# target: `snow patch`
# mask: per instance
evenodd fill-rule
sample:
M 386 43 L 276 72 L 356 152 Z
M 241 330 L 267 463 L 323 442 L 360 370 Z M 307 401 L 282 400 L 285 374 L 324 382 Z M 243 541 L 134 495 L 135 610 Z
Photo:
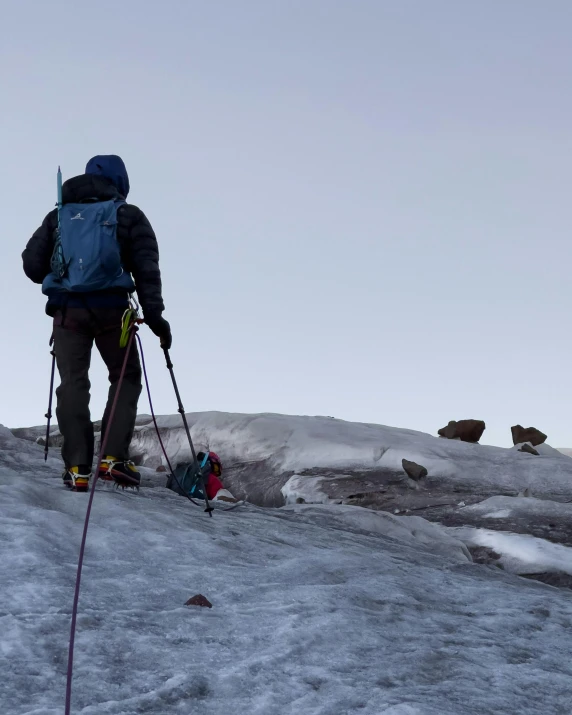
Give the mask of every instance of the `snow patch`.
M 296 503 L 301 500 L 307 503 L 318 504 L 325 504 L 334 503 L 335 500 L 331 499 L 323 492 L 321 487 L 323 478 L 310 478 L 298 475 L 293 475 L 280 490 L 287 505 Z
M 532 574 L 544 572 L 560 572 L 572 575 L 572 548 L 550 542 L 533 536 L 468 527 L 452 527 L 447 529 L 448 533 L 463 541 L 469 547 L 483 546 L 491 549 L 501 556 L 500 563 L 505 570 L 517 574 Z
M 511 514 L 511 510 L 507 509 L 502 509 L 484 514 L 483 515 L 484 518 L 495 519 L 509 518 Z

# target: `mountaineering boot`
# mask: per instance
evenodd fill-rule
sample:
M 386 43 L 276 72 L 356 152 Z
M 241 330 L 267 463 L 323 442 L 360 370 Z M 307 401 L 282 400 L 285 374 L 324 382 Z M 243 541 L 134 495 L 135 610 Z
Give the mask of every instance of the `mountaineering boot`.
M 80 465 L 76 466 L 73 466 L 66 470 L 63 475 L 63 479 L 64 485 L 70 489 L 80 492 L 86 492 L 89 488 L 89 482 L 91 475 L 91 469 L 89 465 Z
M 99 478 L 110 481 L 114 481 L 119 486 L 123 488 L 130 487 L 138 489 L 140 484 L 140 474 L 136 469 L 134 463 L 128 460 L 118 461 L 112 456 L 106 456 L 101 463 L 99 471 Z

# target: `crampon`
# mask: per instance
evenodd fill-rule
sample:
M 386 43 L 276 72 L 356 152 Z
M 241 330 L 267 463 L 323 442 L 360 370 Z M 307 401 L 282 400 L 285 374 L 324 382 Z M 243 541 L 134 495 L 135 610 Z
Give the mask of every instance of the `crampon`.
M 117 489 L 121 489 L 130 488 L 138 490 L 140 485 L 140 475 L 132 461 L 127 460 L 123 461 L 110 457 L 106 457 L 101 463 L 99 470 L 99 479 L 114 482 Z
M 87 492 L 89 489 L 89 484 L 91 475 L 91 471 L 88 466 L 80 465 L 71 467 L 64 472 L 62 476 L 64 486 L 73 491 L 82 492 Z

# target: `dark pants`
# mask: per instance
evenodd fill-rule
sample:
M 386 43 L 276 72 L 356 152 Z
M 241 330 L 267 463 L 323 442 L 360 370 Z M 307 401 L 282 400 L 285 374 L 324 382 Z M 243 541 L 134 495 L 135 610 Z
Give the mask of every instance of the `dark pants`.
M 89 407 L 90 391 L 89 371 L 92 347 L 94 342 L 108 369 L 110 386 L 107 404 L 102 423 L 102 435 L 105 434 L 126 351 L 119 346 L 123 309 L 119 308 L 69 308 L 63 313 L 59 310 L 54 317 L 54 346 L 61 383 L 57 390 L 57 419 L 63 438 L 62 456 L 66 466 L 92 465 L 94 453 L 94 436 Z M 128 460 L 129 445 L 133 434 L 137 412 L 137 405 L 142 386 L 140 361 L 135 341 L 133 340 L 113 420 L 110 428 L 105 453 L 119 460 Z

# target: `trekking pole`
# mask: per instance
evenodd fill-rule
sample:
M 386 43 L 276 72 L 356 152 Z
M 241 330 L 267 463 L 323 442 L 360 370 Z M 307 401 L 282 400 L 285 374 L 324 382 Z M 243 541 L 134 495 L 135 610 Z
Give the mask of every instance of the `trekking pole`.
M 62 176 L 61 167 L 58 165 L 57 180 L 57 214 L 58 220 L 56 244 L 50 263 L 52 270 L 55 270 L 56 263 L 54 261 L 54 255 L 59 257 L 62 255 L 60 239 L 61 239 L 61 212 L 63 203 L 62 194 Z M 49 449 L 49 435 L 52 412 L 53 388 L 56 362 L 54 345 L 54 335 L 53 332 L 49 343 L 51 350 L 52 360 L 49 401 L 48 410 L 45 416 L 47 420 L 46 439 L 44 453 L 44 460 L 47 461 Z M 60 276 L 60 266 L 56 271 Z
M 200 468 L 191 435 L 186 416 L 173 370 L 173 364 L 170 358 L 169 352 L 167 348 L 163 348 L 167 367 L 170 373 L 171 378 L 178 404 L 178 411 L 181 415 L 191 450 L 194 465 L 197 472 L 200 476 L 206 508 L 205 510 L 211 518 L 214 507 L 211 507 L 208 499 L 204 477 Z
M 51 350 L 52 360 L 51 373 L 49 397 L 48 409 L 45 415 L 47 422 L 44 455 L 44 460 L 47 461 L 49 449 L 49 444 L 50 426 L 52 415 L 52 409 L 53 391 L 56 359 L 55 350 L 53 346 L 54 340 L 54 335 L 52 334 L 49 344 Z

